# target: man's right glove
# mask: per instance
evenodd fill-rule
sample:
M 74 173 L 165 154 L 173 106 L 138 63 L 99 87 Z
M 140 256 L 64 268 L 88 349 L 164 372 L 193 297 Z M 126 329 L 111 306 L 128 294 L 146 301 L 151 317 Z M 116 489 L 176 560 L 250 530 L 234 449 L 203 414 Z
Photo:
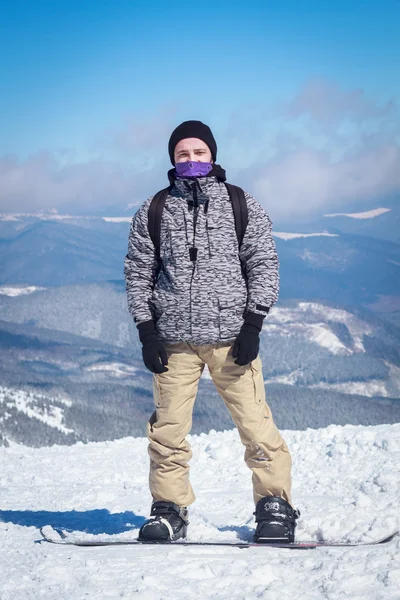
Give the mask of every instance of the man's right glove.
M 232 357 L 236 358 L 235 363 L 241 366 L 248 365 L 251 361 L 255 360 L 259 352 L 259 345 L 260 341 L 259 337 L 262 327 L 264 316 L 256 313 L 249 312 L 246 317 L 238 335 L 233 345 L 232 353 Z
M 140 323 L 137 327 L 139 332 L 139 338 L 142 343 L 142 353 L 144 364 L 151 372 L 159 374 L 169 370 L 164 366 L 168 364 L 168 358 L 164 344 L 161 342 L 157 336 L 153 320 Z

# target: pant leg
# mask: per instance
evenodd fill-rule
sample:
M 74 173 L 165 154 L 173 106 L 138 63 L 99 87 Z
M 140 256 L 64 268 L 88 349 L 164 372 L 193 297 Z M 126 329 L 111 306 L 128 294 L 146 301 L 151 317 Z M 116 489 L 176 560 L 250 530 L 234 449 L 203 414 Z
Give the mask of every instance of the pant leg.
M 183 342 L 176 344 L 166 345 L 168 360 L 168 371 L 161 374 L 153 374 L 153 387 L 154 401 L 156 408 L 149 421 L 147 428 L 149 443 L 150 468 L 149 483 L 153 501 L 167 500 L 186 507 L 196 499 L 189 480 L 189 467 L 188 462 L 192 456 L 190 444 L 184 439 L 191 429 L 193 408 L 201 375 L 204 369 L 204 363 L 195 352 L 196 347 Z
M 236 365 L 232 356 L 232 345 L 226 344 L 216 344 L 207 362 L 211 376 L 218 392 L 222 397 L 238 429 L 241 440 L 245 447 L 245 462 L 252 472 L 253 493 L 255 503 L 261 498 L 268 495 L 274 495 L 282 498 L 291 504 L 291 457 L 287 446 L 275 425 L 271 411 L 267 403 L 262 372 L 262 363 L 259 355 L 250 365 L 242 366 Z

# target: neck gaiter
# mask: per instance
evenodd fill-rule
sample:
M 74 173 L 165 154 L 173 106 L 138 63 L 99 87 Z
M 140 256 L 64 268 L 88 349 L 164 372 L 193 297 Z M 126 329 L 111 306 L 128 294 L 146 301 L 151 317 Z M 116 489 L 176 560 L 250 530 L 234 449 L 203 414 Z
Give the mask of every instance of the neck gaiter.
M 207 176 L 213 167 L 213 163 L 207 162 L 203 162 L 192 161 L 186 162 L 176 163 L 175 168 L 177 178 L 194 177 L 203 177 Z

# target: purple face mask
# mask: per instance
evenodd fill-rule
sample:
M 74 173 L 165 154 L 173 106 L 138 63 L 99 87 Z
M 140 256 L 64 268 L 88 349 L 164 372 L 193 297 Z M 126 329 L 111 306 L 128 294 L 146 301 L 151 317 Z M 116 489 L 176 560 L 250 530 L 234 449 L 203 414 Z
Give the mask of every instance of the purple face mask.
M 177 178 L 193 177 L 204 177 L 209 174 L 213 167 L 213 163 L 205 162 L 200 162 L 193 161 L 187 162 L 176 163 L 175 167 L 176 173 Z

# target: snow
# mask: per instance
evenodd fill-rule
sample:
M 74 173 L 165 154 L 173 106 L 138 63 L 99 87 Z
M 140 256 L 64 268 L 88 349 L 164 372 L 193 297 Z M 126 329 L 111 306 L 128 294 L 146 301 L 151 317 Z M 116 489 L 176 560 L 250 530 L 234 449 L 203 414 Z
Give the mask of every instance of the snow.
M 45 290 L 47 288 L 35 286 L 17 287 L 4 286 L 0 288 L 0 295 L 4 295 L 8 296 L 13 297 L 30 294 L 37 291 Z
M 104 221 L 108 222 L 112 222 L 117 223 L 126 222 L 130 223 L 132 221 L 132 217 L 102 217 Z
M 339 237 L 339 235 L 337 234 L 331 234 L 326 232 L 316 233 L 296 233 L 282 232 L 274 231 L 273 234 L 274 236 L 285 240 L 289 240 L 297 238 L 302 238 L 320 236 L 335 237 Z
M 347 348 L 329 328 L 329 326 L 322 323 L 318 323 L 316 324 L 310 324 L 309 328 L 310 334 L 310 340 L 329 350 L 333 354 L 352 354 L 351 350 Z
M 339 213 L 325 214 L 324 217 L 332 217 L 343 216 L 351 218 L 360 219 L 371 219 L 391 211 L 391 209 L 385 208 L 381 207 L 383 208 L 379 208 L 367 211 L 356 213 Z
M 96 220 L 100 219 L 112 223 L 131 222 L 132 218 L 131 216 L 127 217 L 126 216 L 116 217 L 104 217 L 98 216 L 80 215 L 58 214 L 57 211 L 46 211 L 48 212 L 30 213 L 6 213 L 0 214 L 0 220 L 7 221 L 17 221 L 26 218 L 34 218 L 42 220 L 58 220 L 56 221 L 73 220 Z
M 263 331 L 268 334 L 277 332 L 283 336 L 303 335 L 307 340 L 314 342 L 327 349 L 334 354 L 350 355 L 354 352 L 364 352 L 363 339 L 364 334 L 368 334 L 372 331 L 371 326 L 354 315 L 342 309 L 338 309 L 314 302 L 299 302 L 297 307 L 289 308 L 274 307 L 264 322 Z M 346 347 L 329 327 L 328 321 L 345 324 L 352 337 L 352 348 Z
M 298 306 L 299 310 L 313 315 L 320 318 L 323 321 L 331 321 L 345 324 L 347 327 L 352 337 L 355 350 L 361 352 L 365 352 L 363 341 L 363 336 L 372 333 L 372 328 L 366 322 L 359 319 L 353 314 L 341 309 L 332 308 L 325 305 L 313 302 L 300 302 Z
M 0 448 L 0 600 L 50 600 L 132 598 L 144 600 L 216 599 L 317 600 L 400 600 L 400 536 L 384 546 L 349 548 L 322 548 L 315 550 L 280 550 L 262 547 L 249 549 L 205 547 L 143 546 L 96 548 L 75 548 L 39 543 L 39 526 L 50 525 L 69 528 L 89 537 L 96 534 L 135 536 L 149 509 L 147 440 L 127 438 L 116 441 L 34 449 L 14 444 L 8 448 Z M 369 427 L 332 425 L 324 429 L 283 432 L 293 456 L 293 504 L 302 511 L 296 534 L 298 539 L 374 540 L 399 528 L 400 464 L 400 424 Z M 191 477 L 198 499 L 190 508 L 190 540 L 251 539 L 253 529 L 251 476 L 243 461 L 243 449 L 236 430 L 190 436 L 194 457 L 191 462 Z
M 374 397 L 378 396 L 383 397 L 391 397 L 394 395 L 388 393 L 386 382 L 378 379 L 365 381 L 348 381 L 337 383 L 332 383 L 320 382 L 306 386 L 311 389 L 323 389 L 335 391 L 347 394 L 358 395 L 365 397 Z M 279 384 L 297 386 L 299 378 L 303 378 L 303 372 L 301 369 L 297 369 L 287 374 L 269 377 L 264 380 L 264 384 Z
M 0 220 L 20 220 L 24 218 L 36 218 L 42 220 L 65 220 L 72 219 L 87 218 L 84 216 L 80 216 L 66 215 L 58 214 L 54 208 L 53 210 L 35 213 L 6 213 L 0 214 Z
M 353 395 L 360 395 L 366 397 L 374 397 L 378 396 L 385 397 L 389 396 L 388 392 L 384 381 L 375 378 L 375 380 L 363 381 L 350 381 L 332 384 L 332 383 L 319 382 L 318 384 L 314 384 L 309 386 L 311 388 L 327 389 Z
M 202 378 L 207 379 L 211 381 L 212 381 L 212 378 L 209 371 L 208 366 L 209 365 L 205 365 L 204 368 L 203 372 L 201 376 Z
M 51 427 L 56 428 L 65 433 L 70 433 L 74 432 L 63 424 L 64 418 L 64 413 L 62 408 L 57 406 L 36 406 L 41 401 L 48 401 L 48 398 L 38 393 L 25 392 L 21 390 L 15 390 L 10 388 L 0 387 L 0 404 L 4 404 L 8 408 L 16 408 L 17 411 L 23 413 L 29 417 L 34 418 L 42 422 Z M 71 406 L 71 401 L 68 399 L 59 399 L 58 401 L 67 406 Z
M 16 221 L 21 220 L 15 216 L 16 215 L 10 214 L 0 214 L 0 220 L 5 221 Z
M 270 377 L 264 380 L 264 383 L 269 384 L 278 383 L 276 384 L 292 385 L 294 386 L 298 384 L 298 378 L 303 376 L 303 372 L 301 369 L 297 369 L 287 374 Z
M 107 374 L 119 378 L 126 377 L 130 377 L 138 370 L 134 367 L 123 363 L 114 362 L 110 363 L 103 362 L 101 363 L 97 363 L 85 368 L 87 372 L 103 372 Z

